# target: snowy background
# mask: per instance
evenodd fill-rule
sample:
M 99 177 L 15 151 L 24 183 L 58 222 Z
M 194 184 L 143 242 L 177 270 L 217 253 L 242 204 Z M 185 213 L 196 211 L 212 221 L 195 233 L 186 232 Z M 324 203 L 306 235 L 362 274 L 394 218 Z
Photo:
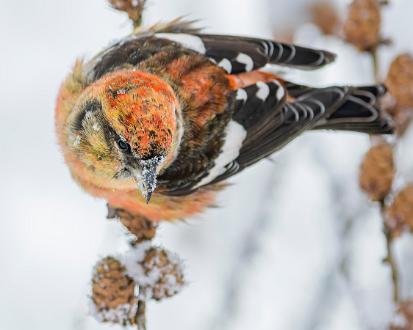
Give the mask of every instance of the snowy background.
M 368 138 L 359 134 L 318 132 L 306 134 L 268 161 L 264 161 L 231 180 L 232 186 L 218 197 L 221 206 L 185 223 L 163 225 L 156 240 L 184 258 L 189 286 L 174 299 L 149 305 L 149 330 L 173 329 L 186 330 L 297 330 L 384 329 L 392 313 L 389 271 L 381 263 L 385 250 L 378 211 L 357 188 L 357 174 L 360 161 L 369 144 Z M 1 152 L 0 173 L 0 330 L 78 330 L 119 329 L 101 325 L 87 315 L 87 298 L 92 268 L 98 258 L 118 251 L 124 245 L 124 233 L 117 223 L 105 221 L 106 203 L 82 192 L 71 179 L 58 149 L 54 132 L 54 104 L 58 88 L 77 56 L 91 56 L 111 41 L 128 33 L 130 26 L 124 16 L 109 9 L 104 0 L 82 0 L 60 1 L 52 0 L 20 1 L 0 0 L 0 148 Z M 306 20 L 306 6 L 312 1 L 256 0 L 151 0 L 146 17 L 148 23 L 184 15 L 199 19 L 209 32 L 244 34 L 267 37 Z M 316 73 L 294 74 L 297 80 L 318 85 L 345 83 L 363 84 L 373 82 L 370 60 L 336 39 L 321 37 L 316 28 L 307 24 L 299 29 L 296 36 L 300 43 L 329 49 L 340 54 L 338 62 Z M 384 33 L 395 38 L 394 46 L 381 52 L 382 67 L 385 71 L 391 58 L 400 51 L 413 50 L 411 24 L 412 0 L 394 0 L 384 15 Z M 403 296 L 413 296 L 413 245 L 411 237 L 405 237 L 397 243 L 397 251 L 402 268 Z M 399 167 L 403 178 L 413 179 L 412 129 L 400 146 Z

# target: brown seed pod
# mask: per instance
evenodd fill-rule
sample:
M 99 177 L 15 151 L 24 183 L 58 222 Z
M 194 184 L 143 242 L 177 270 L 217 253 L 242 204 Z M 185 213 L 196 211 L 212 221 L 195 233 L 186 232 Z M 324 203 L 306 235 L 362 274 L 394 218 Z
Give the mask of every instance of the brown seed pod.
M 393 180 L 395 173 L 393 154 L 392 147 L 386 143 L 381 143 L 372 147 L 365 155 L 360 168 L 359 179 L 359 183 L 362 190 L 374 201 L 379 201 L 384 199 L 389 193 L 391 189 Z
M 396 195 L 390 206 L 387 207 L 386 212 L 386 217 L 385 219 L 386 225 L 389 229 L 393 237 L 399 236 L 402 232 L 407 231 L 413 232 L 413 184 L 409 184 Z
M 101 322 L 107 322 L 125 325 L 134 323 L 133 319 L 136 312 L 137 304 L 135 296 L 135 283 L 132 278 L 126 275 L 124 266 L 119 261 L 112 257 L 106 257 L 99 262 L 95 267 L 92 282 L 92 313 L 97 320 Z
M 340 23 L 340 18 L 335 7 L 330 3 L 326 1 L 318 1 L 310 7 L 310 10 L 313 23 L 318 26 L 322 33 L 328 35 L 332 35 L 337 33 Z
M 147 242 L 134 246 L 130 254 L 126 257 L 125 262 L 129 275 L 138 283 L 140 291 L 139 295 L 140 299 L 149 300 L 147 299 L 161 300 L 165 298 L 171 297 L 180 292 L 185 283 L 182 265 L 182 263 L 176 255 L 162 248 L 149 246 Z
M 398 136 L 403 136 L 404 134 L 409 128 L 413 120 L 413 111 L 399 111 L 393 118 L 395 129 L 396 127 L 396 132 Z
M 127 13 L 129 18 L 134 22 L 136 23 L 140 23 L 142 13 L 145 7 L 145 4 L 146 0 L 108 0 L 111 7 L 119 11 L 122 11 Z
M 399 304 L 397 308 L 397 311 L 391 322 L 389 330 L 413 330 L 413 301 L 404 301 Z
M 381 40 L 380 32 L 381 28 L 381 19 L 380 4 L 378 0 L 353 0 L 349 8 L 348 14 L 343 27 L 344 39 L 359 49 L 363 51 L 374 49 L 379 44 Z
M 172 254 L 165 250 L 160 248 L 152 248 L 147 251 L 146 255 L 142 263 L 145 273 L 150 276 L 152 272 L 159 273 L 159 278 L 154 284 L 143 288 L 143 290 L 147 291 L 146 296 L 149 294 L 152 298 L 152 299 L 159 300 L 173 296 L 178 293 L 184 284 L 184 277 L 181 263 Z
M 128 231 L 136 237 L 136 243 L 142 242 L 147 240 L 151 240 L 155 237 L 156 231 L 158 224 L 142 216 L 132 214 L 122 209 L 117 209 L 113 208 L 108 205 L 108 218 L 111 219 L 115 218 L 119 218 L 120 222 L 125 226 Z
M 397 111 L 402 111 L 406 109 L 413 110 L 413 57 L 409 54 L 401 54 L 395 58 L 391 64 L 386 80 L 386 85 L 391 95 L 395 98 L 396 102 L 396 107 Z

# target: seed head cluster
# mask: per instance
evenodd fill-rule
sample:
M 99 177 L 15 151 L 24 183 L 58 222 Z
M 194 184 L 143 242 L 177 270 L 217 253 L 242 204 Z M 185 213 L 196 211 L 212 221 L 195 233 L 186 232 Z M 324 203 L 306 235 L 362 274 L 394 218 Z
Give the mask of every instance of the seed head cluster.
M 374 49 L 381 41 L 380 29 L 381 31 L 381 17 L 380 4 L 378 0 L 354 0 L 349 7 L 348 14 L 343 27 L 344 38 L 350 43 L 359 49 L 363 51 Z
M 392 147 L 386 143 L 381 143 L 369 149 L 363 160 L 360 169 L 359 181 L 361 189 L 374 201 L 382 201 L 389 193 L 391 191 L 395 170 Z

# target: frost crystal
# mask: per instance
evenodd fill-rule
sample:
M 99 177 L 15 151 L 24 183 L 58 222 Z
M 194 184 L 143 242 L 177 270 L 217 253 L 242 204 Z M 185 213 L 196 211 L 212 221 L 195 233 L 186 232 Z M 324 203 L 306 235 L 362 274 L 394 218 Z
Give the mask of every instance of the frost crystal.
M 152 299 L 158 300 L 175 295 L 180 292 L 184 285 L 183 269 L 182 262 L 177 255 L 166 250 L 156 247 L 151 247 L 149 242 L 143 242 L 132 249 L 123 257 L 123 264 L 125 265 L 127 274 L 139 285 L 140 292 L 139 294 L 140 298 L 145 300 Z
M 114 309 L 99 309 L 94 302 L 92 298 L 90 298 L 89 310 L 89 314 L 93 317 L 99 322 L 105 322 L 117 324 L 123 324 L 127 323 L 134 318 L 137 310 L 137 306 L 135 303 L 134 305 L 126 304 L 120 305 Z
M 123 88 L 124 89 L 118 89 L 116 92 L 117 95 L 123 95 L 127 93 L 127 89 Z

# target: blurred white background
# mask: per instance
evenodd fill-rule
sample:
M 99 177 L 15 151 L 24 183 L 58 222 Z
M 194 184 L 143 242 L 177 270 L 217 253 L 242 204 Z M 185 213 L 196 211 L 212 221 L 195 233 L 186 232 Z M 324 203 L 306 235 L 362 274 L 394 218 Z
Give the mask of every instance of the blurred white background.
M 156 241 L 185 258 L 188 287 L 172 300 L 149 304 L 149 330 L 173 329 L 188 330 L 295 330 L 384 329 L 392 313 L 389 271 L 381 263 L 385 246 L 377 210 L 357 188 L 357 173 L 360 160 L 369 145 L 368 138 L 359 134 L 318 132 L 307 134 L 291 144 L 270 161 L 264 161 L 230 181 L 235 184 L 218 197 L 221 206 L 185 223 L 163 225 Z M 58 149 L 54 131 L 54 103 L 59 86 L 78 56 L 89 57 L 113 40 L 126 35 L 131 30 L 126 17 L 110 9 L 103 0 L 77 0 L 67 1 L 45 0 L 0 0 L 0 148 L 1 152 L 0 173 L 0 330 L 77 330 L 110 329 L 87 316 L 87 297 L 92 268 L 98 258 L 118 251 L 124 243 L 124 233 L 118 224 L 106 220 L 106 202 L 89 197 L 72 181 Z M 271 37 L 274 33 L 292 28 L 306 20 L 305 7 L 313 1 L 253 0 L 150 0 L 145 21 L 151 23 L 184 15 L 199 19 L 208 32 L 227 33 Z M 302 75 L 294 73 L 297 79 L 319 85 L 343 83 L 363 84 L 372 82 L 371 65 L 368 58 L 336 39 L 322 37 L 313 26 L 307 24 L 296 33 L 299 43 L 330 49 L 340 55 L 338 62 L 316 73 Z M 392 6 L 384 11 L 384 35 L 394 37 L 394 46 L 381 52 L 383 74 L 392 57 L 399 51 L 413 49 L 411 22 L 412 0 L 394 0 Z M 412 148 L 413 132 L 409 132 L 401 146 L 399 165 L 404 177 L 412 178 L 413 166 Z M 413 274 L 409 266 L 413 254 L 411 238 L 405 236 L 397 245 L 403 274 Z M 404 295 L 413 294 L 413 279 L 405 275 L 402 283 Z M 342 8 L 347 1 L 337 1 Z

